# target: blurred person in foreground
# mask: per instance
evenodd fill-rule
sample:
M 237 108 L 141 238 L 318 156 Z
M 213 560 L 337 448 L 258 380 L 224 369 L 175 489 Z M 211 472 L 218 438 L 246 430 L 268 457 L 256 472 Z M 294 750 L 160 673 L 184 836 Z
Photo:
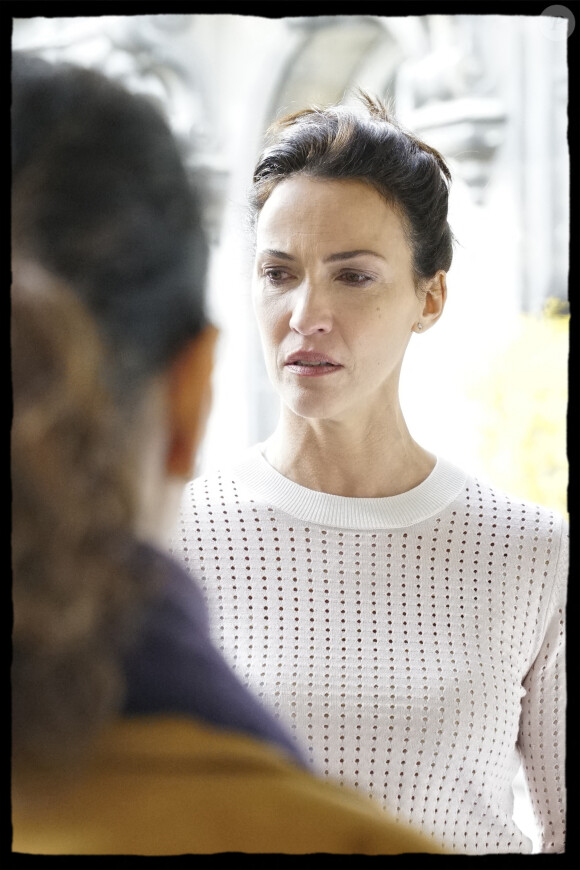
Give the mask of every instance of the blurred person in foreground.
M 295 743 L 239 682 L 211 642 L 203 598 L 190 577 L 163 552 L 165 534 L 179 500 L 182 482 L 189 476 L 207 411 L 215 331 L 206 321 L 203 300 L 207 253 L 200 225 L 200 207 L 167 124 L 147 99 L 135 96 L 96 73 L 17 54 L 13 57 L 12 145 L 13 149 L 13 275 L 11 325 L 14 410 L 12 440 L 14 622 L 12 676 L 13 850 L 24 854 L 166 854 L 230 852 L 285 852 L 388 853 L 433 851 L 426 840 L 384 817 L 380 811 L 348 790 L 317 780 L 305 768 Z

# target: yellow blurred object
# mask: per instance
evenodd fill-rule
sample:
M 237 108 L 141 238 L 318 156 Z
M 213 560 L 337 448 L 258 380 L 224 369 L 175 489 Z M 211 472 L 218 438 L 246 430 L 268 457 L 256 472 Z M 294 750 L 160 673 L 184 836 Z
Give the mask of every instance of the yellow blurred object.
M 470 398 L 481 410 L 478 451 L 485 473 L 499 487 L 520 498 L 553 508 L 567 517 L 568 461 L 566 452 L 568 339 L 569 317 L 565 304 L 556 299 L 549 299 L 542 315 L 520 315 L 518 331 L 513 340 L 494 360 L 486 375 L 472 384 Z
M 13 794 L 13 851 L 21 853 L 160 855 L 231 852 L 384 854 L 441 852 L 432 839 L 387 816 L 380 808 L 354 792 L 318 778 L 301 769 L 270 746 L 240 734 L 221 730 L 191 719 L 158 716 L 119 720 L 108 727 L 98 740 L 84 774 L 50 792 L 36 785 L 23 799 Z

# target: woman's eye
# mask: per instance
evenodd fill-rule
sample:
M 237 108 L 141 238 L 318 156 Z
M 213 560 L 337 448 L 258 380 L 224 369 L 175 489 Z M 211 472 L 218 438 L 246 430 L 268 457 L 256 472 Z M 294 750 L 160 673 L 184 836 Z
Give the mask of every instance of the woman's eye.
M 290 277 L 288 272 L 286 270 L 279 268 L 267 268 L 269 269 L 264 269 L 262 274 L 264 279 L 269 283 L 273 285 L 278 285 Z
M 363 286 L 371 281 L 373 279 L 367 274 L 354 271 L 348 271 L 340 274 L 340 280 L 355 286 Z

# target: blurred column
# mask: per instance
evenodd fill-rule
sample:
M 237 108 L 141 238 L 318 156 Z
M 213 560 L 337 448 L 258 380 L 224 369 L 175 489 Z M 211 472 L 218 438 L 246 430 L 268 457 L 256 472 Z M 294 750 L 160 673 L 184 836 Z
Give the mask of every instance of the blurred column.
M 567 297 L 568 229 L 568 156 L 566 136 L 567 119 L 566 108 L 567 101 L 566 38 L 558 41 L 547 37 L 542 18 L 525 18 L 525 25 L 521 32 L 523 61 L 522 66 L 522 119 L 523 123 L 521 177 L 522 211 L 524 222 L 524 241 L 522 310 L 529 312 L 541 312 L 547 297 L 553 296 L 565 301 Z
M 505 136 L 506 109 L 496 84 L 489 77 L 476 36 L 478 19 L 471 16 L 428 16 L 427 21 L 429 36 L 429 49 L 422 56 L 410 59 L 401 67 L 397 81 L 396 103 L 399 116 L 410 129 L 440 151 L 448 159 L 456 163 L 458 172 L 469 187 L 476 203 L 483 203 L 493 171 L 494 157 Z

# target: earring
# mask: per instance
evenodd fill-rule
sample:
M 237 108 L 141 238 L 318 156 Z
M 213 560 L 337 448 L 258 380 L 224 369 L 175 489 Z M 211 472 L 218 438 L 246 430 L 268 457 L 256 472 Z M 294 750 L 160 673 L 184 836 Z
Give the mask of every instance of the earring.
M 417 331 L 421 331 L 423 328 L 423 327 L 422 323 L 418 323 L 416 327 Z

